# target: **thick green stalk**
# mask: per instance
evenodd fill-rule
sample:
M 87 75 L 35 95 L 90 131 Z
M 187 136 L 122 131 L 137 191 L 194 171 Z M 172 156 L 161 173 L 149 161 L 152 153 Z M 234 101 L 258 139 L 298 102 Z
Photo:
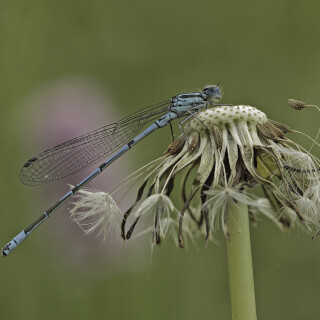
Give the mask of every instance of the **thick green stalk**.
M 232 315 L 232 320 L 257 320 L 256 311 L 253 273 L 250 238 L 248 211 L 247 206 L 239 203 L 235 204 L 229 205 L 228 216 L 228 223 L 230 235 L 230 239 L 227 239 L 227 250 L 228 268 L 231 303 Z

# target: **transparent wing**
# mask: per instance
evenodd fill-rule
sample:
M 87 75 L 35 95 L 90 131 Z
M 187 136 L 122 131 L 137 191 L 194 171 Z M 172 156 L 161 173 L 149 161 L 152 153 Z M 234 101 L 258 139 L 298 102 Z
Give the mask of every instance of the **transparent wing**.
M 38 185 L 57 180 L 82 170 L 98 161 L 102 158 L 114 153 L 121 147 L 127 143 L 139 133 L 146 123 L 155 120 L 168 111 L 169 100 L 161 103 L 144 108 L 117 122 L 92 131 L 73 139 L 67 141 L 43 152 L 28 160 L 23 166 L 20 171 L 20 179 L 23 184 L 30 185 Z

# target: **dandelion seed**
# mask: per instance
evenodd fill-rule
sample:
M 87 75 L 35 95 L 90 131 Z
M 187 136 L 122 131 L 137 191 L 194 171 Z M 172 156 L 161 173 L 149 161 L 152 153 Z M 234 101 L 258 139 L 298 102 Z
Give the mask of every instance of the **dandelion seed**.
M 304 102 L 294 99 L 288 99 L 288 102 L 291 107 L 296 110 L 301 110 L 305 108 L 308 108 L 308 104 L 307 106 Z
M 319 110 L 320 112 L 320 108 L 318 106 L 312 105 L 308 105 L 302 101 L 301 101 L 294 99 L 288 99 L 288 102 L 291 107 L 296 110 L 301 110 L 306 108 L 313 107 Z
M 79 226 L 83 229 L 86 234 L 97 232 L 97 236 L 103 235 L 105 239 L 108 233 L 114 234 L 113 233 L 120 230 L 120 225 L 122 218 L 121 212 L 114 200 L 108 193 L 96 191 L 84 188 L 85 189 L 80 190 L 76 197 L 78 200 L 75 204 L 74 208 L 70 211 L 71 215 Z

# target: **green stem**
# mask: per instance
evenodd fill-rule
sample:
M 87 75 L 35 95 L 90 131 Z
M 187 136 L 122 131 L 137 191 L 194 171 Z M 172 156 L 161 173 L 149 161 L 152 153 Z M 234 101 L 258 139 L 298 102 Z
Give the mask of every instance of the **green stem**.
M 232 315 L 232 320 L 257 320 L 256 311 L 253 273 L 250 237 L 248 210 L 247 206 L 239 203 L 229 205 L 228 216 L 228 223 L 230 235 L 230 239 L 227 239 L 227 253 L 229 280 Z

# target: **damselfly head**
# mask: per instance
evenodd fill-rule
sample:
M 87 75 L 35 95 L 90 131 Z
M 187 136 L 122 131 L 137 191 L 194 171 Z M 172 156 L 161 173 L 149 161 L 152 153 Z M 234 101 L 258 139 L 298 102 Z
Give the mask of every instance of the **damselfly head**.
M 204 94 L 207 95 L 208 99 L 213 100 L 220 100 L 221 98 L 221 93 L 220 88 L 216 85 L 209 85 L 211 86 L 206 86 L 203 91 Z

